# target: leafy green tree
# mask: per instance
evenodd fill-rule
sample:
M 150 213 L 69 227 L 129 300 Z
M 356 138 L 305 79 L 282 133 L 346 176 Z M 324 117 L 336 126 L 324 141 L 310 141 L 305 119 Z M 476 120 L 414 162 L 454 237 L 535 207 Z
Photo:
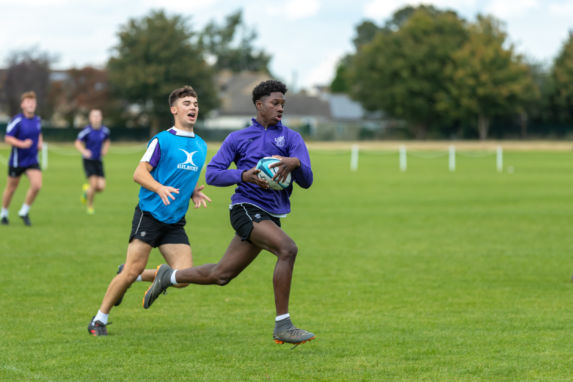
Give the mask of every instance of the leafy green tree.
M 350 65 L 351 65 L 352 55 L 346 55 L 338 62 L 336 70 L 335 77 L 330 85 L 330 91 L 334 93 L 350 93 L 350 79 L 348 74 Z M 353 40 L 354 45 L 356 50 L 359 50 L 361 46 L 372 41 L 375 36 L 381 29 L 376 24 L 371 21 L 364 21 L 356 27 L 356 35 Z
M 242 11 L 239 10 L 226 17 L 226 23 L 220 26 L 213 22 L 208 23 L 199 36 L 199 45 L 214 59 L 214 66 L 217 71 L 226 70 L 231 70 L 232 72 L 251 71 L 256 71 L 269 73 L 269 64 L 271 56 L 261 50 L 255 50 L 253 43 L 257 36 L 256 32 L 246 27 L 242 18 Z
M 119 42 L 107 64 L 108 78 L 112 91 L 132 105 L 137 104 L 151 123 L 152 134 L 159 131 L 160 127 L 168 127 L 173 122 L 168 109 L 168 96 L 173 89 L 190 84 L 198 93 L 201 111 L 200 117 L 204 117 L 218 104 L 212 68 L 205 61 L 203 52 L 198 45 L 191 42 L 194 35 L 185 18 L 179 15 L 169 16 L 162 10 L 149 12 L 150 14 L 140 19 L 130 19 L 118 32 Z
M 564 44 L 553 65 L 551 72 L 551 82 L 553 86 L 551 98 L 555 108 L 555 113 L 558 120 L 569 122 L 573 121 L 573 32 L 570 32 L 568 40 Z
M 358 49 L 351 62 L 348 75 L 351 85 L 351 95 L 369 111 L 383 111 L 394 117 L 408 121 L 416 137 L 421 138 L 425 137 L 429 127 L 438 126 L 442 120 L 441 113 L 436 109 L 437 94 L 444 90 L 446 85 L 443 68 L 450 63 L 453 53 L 463 45 L 467 38 L 467 34 L 463 21 L 453 11 L 437 11 L 434 7 L 422 7 L 406 12 L 397 11 L 400 20 L 376 34 L 370 42 L 364 44 Z
M 352 55 L 346 55 L 338 62 L 336 70 L 335 77 L 330 85 L 330 91 L 333 93 L 343 93 L 347 94 L 350 93 L 350 81 L 348 77 L 348 72 L 350 63 L 352 59 Z
M 476 120 L 480 139 L 486 139 L 491 119 L 496 116 L 519 114 L 523 124 L 527 120 L 526 105 L 538 97 L 538 91 L 534 84 L 530 69 L 519 55 L 515 54 L 512 46 L 505 48 L 507 35 L 503 30 L 500 22 L 491 16 L 484 16 L 478 15 L 477 22 L 469 26 L 469 38 L 463 46 L 453 54 L 452 59 L 446 66 L 444 71 L 446 87 L 440 93 L 438 97 L 438 109 L 452 118 L 462 119 L 469 118 Z

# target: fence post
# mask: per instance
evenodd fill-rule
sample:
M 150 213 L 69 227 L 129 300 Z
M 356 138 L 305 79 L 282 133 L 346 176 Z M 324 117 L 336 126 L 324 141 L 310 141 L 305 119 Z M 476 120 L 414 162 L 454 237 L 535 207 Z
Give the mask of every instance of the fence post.
M 399 162 L 400 170 L 404 172 L 407 168 L 407 154 L 405 145 L 401 145 L 399 149 Z
M 353 144 L 351 149 L 351 153 L 350 168 L 351 171 L 357 171 L 358 169 L 359 151 L 359 147 L 357 144 Z
M 451 145 L 449 147 L 449 171 L 451 172 L 455 171 L 456 164 L 455 161 L 455 146 Z
M 45 170 L 48 168 L 48 143 L 44 142 L 43 141 L 42 148 L 42 169 Z
M 503 171 L 503 151 L 501 146 L 498 146 L 497 148 L 496 163 L 498 173 Z

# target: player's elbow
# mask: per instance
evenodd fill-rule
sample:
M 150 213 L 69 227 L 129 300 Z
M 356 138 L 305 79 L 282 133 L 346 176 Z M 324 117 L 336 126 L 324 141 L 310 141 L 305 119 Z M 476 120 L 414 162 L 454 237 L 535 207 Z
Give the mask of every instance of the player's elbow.
M 208 171 L 210 170 L 208 168 L 205 174 L 205 180 L 208 185 L 214 185 L 214 181 L 215 177 L 212 171 Z

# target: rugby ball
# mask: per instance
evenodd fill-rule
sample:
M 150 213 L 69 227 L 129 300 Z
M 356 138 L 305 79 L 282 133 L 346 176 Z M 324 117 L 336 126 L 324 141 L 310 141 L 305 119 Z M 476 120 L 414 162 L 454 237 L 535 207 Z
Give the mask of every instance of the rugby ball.
M 272 164 L 280 161 L 279 159 L 272 157 L 264 157 L 259 160 L 255 168 L 259 170 L 258 177 L 267 181 L 271 189 L 276 190 L 282 190 L 288 188 L 291 183 L 292 178 L 290 172 L 287 177 L 283 182 L 279 182 L 272 179 L 275 176 L 277 169 L 276 167 L 268 167 Z

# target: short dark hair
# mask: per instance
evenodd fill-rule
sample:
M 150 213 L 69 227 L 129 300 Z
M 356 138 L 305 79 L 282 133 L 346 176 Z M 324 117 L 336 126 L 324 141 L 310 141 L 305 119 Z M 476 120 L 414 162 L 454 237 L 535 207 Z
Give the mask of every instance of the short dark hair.
M 169 107 L 173 106 L 177 99 L 182 98 L 189 96 L 193 97 L 198 98 L 196 91 L 190 86 L 188 85 L 183 86 L 183 87 L 173 90 L 169 96 Z
M 288 90 L 285 84 L 280 81 L 276 80 L 268 80 L 259 83 L 253 90 L 252 95 L 252 100 L 255 105 L 257 100 L 269 95 L 274 92 L 281 92 L 283 95 L 287 93 Z

